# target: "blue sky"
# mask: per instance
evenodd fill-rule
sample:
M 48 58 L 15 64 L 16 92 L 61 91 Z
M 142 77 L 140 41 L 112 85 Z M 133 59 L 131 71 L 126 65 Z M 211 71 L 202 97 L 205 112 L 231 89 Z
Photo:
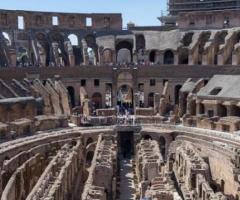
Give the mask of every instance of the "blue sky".
M 0 0 L 0 9 L 27 10 L 47 11 L 68 12 L 80 12 L 91 13 L 96 12 L 94 13 L 101 12 L 119 12 L 123 14 L 124 26 L 126 26 L 126 23 L 130 21 L 134 22 L 137 25 L 159 25 L 160 23 L 156 18 L 161 15 L 161 10 L 166 11 L 166 0 L 148 0 L 150 1 L 142 0 Z

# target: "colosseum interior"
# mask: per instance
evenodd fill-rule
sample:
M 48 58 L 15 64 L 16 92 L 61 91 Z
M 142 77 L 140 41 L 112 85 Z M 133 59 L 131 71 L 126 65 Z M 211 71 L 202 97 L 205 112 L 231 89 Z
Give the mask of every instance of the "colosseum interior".
M 162 22 L 162 26 L 139 26 L 129 23 L 127 29 L 123 29 L 122 15 L 118 13 L 108 13 L 90 14 L 0 10 L 0 200 L 228 200 L 239 200 L 240 190 L 240 23 L 239 0 L 209 0 L 197 2 L 193 0 L 169 0 L 169 15 L 158 17 Z

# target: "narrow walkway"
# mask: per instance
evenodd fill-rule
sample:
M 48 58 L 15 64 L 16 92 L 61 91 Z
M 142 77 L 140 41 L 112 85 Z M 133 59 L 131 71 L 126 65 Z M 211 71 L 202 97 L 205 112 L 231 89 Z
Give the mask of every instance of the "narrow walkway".
M 128 159 L 122 159 L 121 162 L 121 170 L 120 174 L 121 178 L 120 185 L 120 200 L 133 200 L 135 195 L 135 191 L 133 177 L 133 171 L 132 160 Z

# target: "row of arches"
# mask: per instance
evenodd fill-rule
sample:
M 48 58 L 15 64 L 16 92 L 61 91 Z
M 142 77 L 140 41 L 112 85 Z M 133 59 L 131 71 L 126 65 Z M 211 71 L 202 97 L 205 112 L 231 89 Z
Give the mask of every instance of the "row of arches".
M 66 66 L 70 65 L 69 55 L 74 55 L 74 65 L 79 65 L 84 63 L 84 56 L 86 57 L 85 60 L 89 61 L 84 64 L 96 65 L 100 60 L 100 56 L 102 64 L 110 64 L 117 63 L 121 64 L 133 62 L 133 41 L 129 40 L 124 40 L 116 41 L 115 49 L 106 49 L 98 46 L 96 40 L 96 36 L 92 34 L 89 34 L 81 38 L 76 34 L 72 33 L 68 34 L 63 34 L 57 31 L 53 31 L 47 34 L 42 32 L 39 32 L 34 35 L 35 43 L 31 44 L 32 47 L 21 45 L 16 49 L 17 57 L 17 65 L 28 66 L 35 65 L 40 62 L 42 66 L 58 65 L 62 65 Z M 163 64 L 174 64 L 174 54 L 172 50 L 166 50 L 164 53 Z M 141 36 L 137 36 L 137 51 L 145 51 L 145 41 L 144 37 L 140 35 Z M 149 62 L 156 63 L 158 59 L 158 50 L 151 50 L 149 53 Z M 5 42 L 6 46 L 13 48 L 12 43 L 11 35 L 6 32 L 2 32 Z M 60 62 L 56 61 L 57 58 L 59 58 Z M 142 55 L 138 55 L 139 59 Z M 38 52 L 35 51 L 36 48 Z
M 117 101 L 120 102 L 121 106 L 124 103 L 128 103 L 128 104 L 133 106 L 133 91 L 129 86 L 123 85 L 123 86 L 119 88 L 117 95 Z M 104 100 L 102 95 L 100 92 L 96 92 L 91 96 L 92 105 L 94 109 L 98 109 L 103 108 L 103 100 Z M 75 90 L 73 86 L 68 86 L 70 87 L 67 87 L 68 92 L 71 105 L 72 108 L 74 108 L 77 104 L 75 100 Z M 174 102 L 175 104 L 179 104 L 179 100 L 180 90 L 182 87 L 182 85 L 176 85 L 174 88 Z M 148 107 L 154 107 L 154 92 L 150 92 L 148 95 L 147 103 Z M 124 93 L 125 89 L 127 91 Z M 123 91 L 122 89 L 123 87 Z
M 103 99 L 101 93 L 97 92 L 93 94 L 91 98 L 92 102 L 92 106 L 96 109 L 98 109 L 102 108 L 103 103 Z M 77 105 L 75 99 L 75 91 L 74 87 L 70 86 L 68 87 L 67 88 L 69 97 L 71 105 L 72 109 L 73 108 Z

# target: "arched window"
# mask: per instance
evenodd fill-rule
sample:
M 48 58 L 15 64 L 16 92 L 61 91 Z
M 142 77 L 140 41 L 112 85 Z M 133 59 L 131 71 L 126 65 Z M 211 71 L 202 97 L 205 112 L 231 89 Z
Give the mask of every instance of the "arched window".
M 165 50 L 164 57 L 164 64 L 174 64 L 174 54 L 171 50 L 167 50 L 166 52 Z
M 120 63 L 130 63 L 132 60 L 132 51 L 133 47 L 131 43 L 127 41 L 122 41 L 118 43 L 116 47 L 117 55 L 117 62 Z
M 49 41 L 48 43 L 47 38 L 45 34 L 41 32 L 40 32 L 35 35 L 37 42 L 37 47 L 39 52 L 40 58 L 40 63 L 44 66 L 49 66 L 50 62 L 50 50 Z
M 70 34 L 68 37 L 69 40 L 73 46 L 78 46 L 79 45 L 78 38 L 75 34 Z
M 141 49 L 145 49 L 145 39 L 144 35 L 136 35 L 136 49 L 137 51 Z
M 105 49 L 103 52 L 103 63 L 105 64 L 109 64 L 113 62 L 113 58 L 112 51 L 109 49 Z
M 156 62 L 156 58 L 157 52 L 156 50 L 152 50 L 149 55 L 149 60 L 151 63 L 155 63 Z
M 148 96 L 148 107 L 154 107 L 154 93 L 150 93 Z

